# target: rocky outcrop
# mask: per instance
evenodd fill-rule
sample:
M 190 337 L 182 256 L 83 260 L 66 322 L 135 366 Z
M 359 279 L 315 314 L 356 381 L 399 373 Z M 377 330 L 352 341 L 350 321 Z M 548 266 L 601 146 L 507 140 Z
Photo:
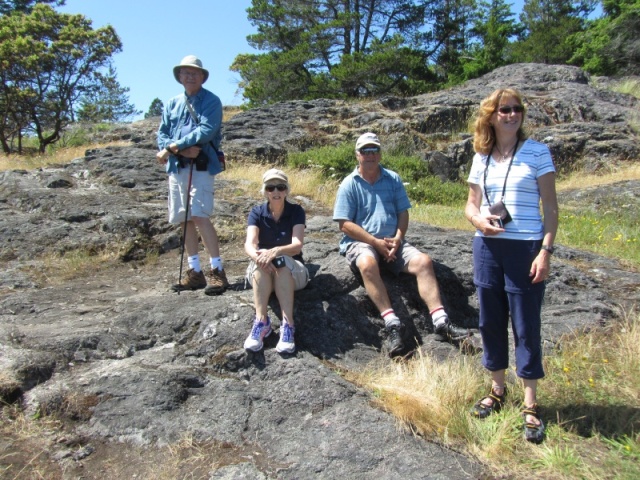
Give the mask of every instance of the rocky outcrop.
M 339 234 L 325 209 L 299 197 L 309 213 L 304 253 L 313 279 L 306 289 L 296 293 L 297 354 L 283 357 L 275 352 L 276 335 L 267 340 L 264 352 L 249 355 L 241 348 L 253 314 L 252 291 L 244 289 L 243 276 L 247 261 L 241 249 L 243 224 L 250 208 L 259 199 L 237 196 L 233 183 L 222 178 L 217 181 L 215 221 L 222 239 L 223 256 L 232 288 L 222 296 L 208 297 L 199 292 L 172 293 L 166 288 L 177 280 L 179 231 L 165 222 L 166 178 L 155 160 L 150 122 L 122 128 L 121 134 L 139 139 L 134 146 L 92 150 L 68 165 L 31 172 L 16 170 L 0 174 L 0 257 L 4 267 L 0 275 L 0 373 L 10 379 L 0 392 L 5 400 L 20 400 L 33 411 L 72 411 L 59 408 L 73 397 L 75 429 L 84 438 L 160 446 L 174 443 L 187 433 L 198 439 L 261 452 L 232 466 L 228 476 L 238 478 L 245 472 L 258 478 L 478 478 L 483 468 L 472 460 L 399 429 L 395 419 L 372 406 L 370 394 L 339 376 L 337 369 L 360 369 L 375 361 L 387 361 L 380 351 L 382 319 L 337 250 Z M 239 115 L 226 128 L 225 150 L 239 157 L 259 156 L 264 162 L 278 159 L 285 150 L 347 139 L 364 130 L 379 130 L 391 143 L 411 141 L 422 152 L 439 117 L 442 127 L 460 117 L 503 78 L 500 70 L 460 90 L 406 99 L 386 99 L 359 106 L 330 101 L 293 102 Z M 640 277 L 612 261 L 559 245 L 554 261 L 543 312 L 545 349 L 553 349 L 563 333 L 596 325 L 615 317 L 614 307 L 621 302 L 638 302 Z M 477 326 L 477 302 L 472 281 L 471 234 L 411 223 L 408 239 L 433 257 L 445 304 L 454 323 L 473 329 Z M 603 121 L 612 132 L 625 123 L 616 117 L 598 118 L 600 106 L 583 110 L 583 123 L 574 119 L 578 112 L 549 99 L 555 92 L 588 89 L 584 74 L 566 67 L 552 68 L 547 76 L 526 65 L 517 70 L 529 82 L 537 72 L 539 102 L 530 106 L 531 118 L 542 127 L 551 104 L 557 107 L 556 117 L 573 118 L 578 126 Z M 412 349 L 422 349 L 437 356 L 462 355 L 457 347 L 437 341 L 412 276 L 385 277 L 395 307 L 406 324 L 406 340 Z M 79 249 L 97 251 L 119 245 L 121 263 L 92 272 L 79 272 L 62 284 L 39 276 L 46 255 Z M 580 149 L 600 148 L 605 141 L 589 136 Z M 449 163 L 454 146 L 438 152 L 443 165 Z M 279 325 L 277 300 L 270 304 L 275 327 Z M 589 104 L 601 105 L 605 97 L 595 93 Z M 160 254 L 155 262 L 149 261 L 151 251 Z
M 613 162 L 637 159 L 640 153 L 637 138 L 637 114 L 640 104 L 634 97 L 601 88 L 583 71 L 575 67 L 555 65 L 517 64 L 500 68 L 482 77 L 452 89 L 408 98 L 389 97 L 362 103 L 327 100 L 286 102 L 240 114 L 225 124 L 225 151 L 233 158 L 258 158 L 267 163 L 283 161 L 288 151 L 305 150 L 311 146 L 352 142 L 363 132 L 371 130 L 382 136 L 384 149 L 400 148 L 404 151 L 420 155 L 429 165 L 432 172 L 445 179 L 456 180 L 468 169 L 473 153 L 471 142 L 472 120 L 480 101 L 497 88 L 515 87 L 523 93 L 527 110 L 526 125 L 531 137 L 548 144 L 559 169 L 566 171 L 577 168 L 595 171 Z

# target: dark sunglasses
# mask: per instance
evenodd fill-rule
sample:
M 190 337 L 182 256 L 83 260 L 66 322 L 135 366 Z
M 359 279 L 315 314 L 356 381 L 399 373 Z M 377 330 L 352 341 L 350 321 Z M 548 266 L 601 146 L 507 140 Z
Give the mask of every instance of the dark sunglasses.
M 287 185 L 283 184 L 280 184 L 276 185 L 266 185 L 265 187 L 265 191 L 270 192 L 272 192 L 277 189 L 280 192 L 286 191 L 287 189 Z
M 502 106 L 497 109 L 499 113 L 507 115 L 513 113 L 511 112 L 519 113 L 523 113 L 525 109 L 524 106 L 520 105 L 516 105 L 512 107 L 510 106 Z
M 364 155 L 369 154 L 376 154 L 380 152 L 380 147 L 363 147 L 358 150 L 359 152 L 360 153 Z

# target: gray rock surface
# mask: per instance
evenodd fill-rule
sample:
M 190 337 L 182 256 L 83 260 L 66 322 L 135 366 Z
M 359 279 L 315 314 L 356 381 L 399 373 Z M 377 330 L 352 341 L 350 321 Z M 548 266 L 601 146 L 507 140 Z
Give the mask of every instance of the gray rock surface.
M 250 354 L 241 349 L 253 314 L 252 292 L 243 288 L 243 275 L 247 262 L 241 247 L 244 221 L 251 206 L 260 199 L 238 196 L 230 180 L 217 180 L 215 223 L 222 237 L 222 253 L 232 288 L 222 296 L 208 297 L 199 292 L 170 293 L 168 286 L 177 280 L 179 231 L 165 222 L 166 178 L 154 161 L 153 133 L 147 121 L 117 133 L 136 140 L 134 146 L 92 150 L 69 165 L 29 172 L 17 170 L 0 173 L 0 327 L 0 373 L 12 379 L 0 394 L 8 401 L 21 400 L 30 411 L 66 411 L 83 441 L 73 452 L 63 443 L 49 452 L 53 460 L 83 462 L 110 441 L 137 445 L 171 445 L 189 433 L 194 439 L 259 449 L 262 456 L 219 469 L 209 478 L 479 478 L 483 469 L 474 460 L 413 435 L 388 414 L 373 407 L 370 394 L 340 377 L 338 369 L 363 369 L 372 362 L 387 361 L 381 350 L 383 321 L 337 250 L 339 235 L 327 211 L 306 201 L 308 216 L 304 252 L 312 277 L 309 287 L 296 293 L 296 355 L 281 356 L 275 352 L 276 334 L 266 341 L 264 353 Z M 554 259 L 543 312 L 544 347 L 553 349 L 563 333 L 590 327 L 614 318 L 616 304 L 639 301 L 640 276 L 612 261 L 560 245 Z M 334 101 L 294 102 L 240 115 L 226 130 L 225 150 L 273 159 L 283 150 L 311 141 L 305 131 L 339 132 L 331 117 L 352 123 L 352 132 L 325 134 L 346 138 L 360 131 L 399 124 L 369 105 L 340 105 Z M 472 279 L 471 234 L 411 222 L 408 240 L 432 256 L 446 307 L 454 324 L 474 329 L 477 325 L 477 304 Z M 412 277 L 385 278 L 394 306 L 406 325 L 406 340 L 412 349 L 423 349 L 440 357 L 463 354 L 454 346 L 437 341 Z M 80 272 L 61 284 L 39 275 L 47 255 L 80 249 L 98 251 L 118 245 L 121 263 L 93 272 Z M 501 78 L 499 70 L 484 79 L 474 97 L 464 89 L 410 99 L 385 99 L 378 103 L 398 113 L 413 105 L 414 113 L 434 102 L 433 111 L 451 118 L 477 102 L 481 89 L 490 90 Z M 583 74 L 560 66 L 536 77 L 545 105 L 552 104 L 551 92 L 587 89 Z M 637 183 L 629 182 L 620 188 L 637 200 Z M 532 66 L 523 66 L 523 83 L 537 72 Z M 571 118 L 577 114 L 566 105 L 556 117 Z M 412 134 L 418 148 L 427 132 Z M 590 138 L 582 150 L 603 144 Z M 613 131 L 616 118 L 603 119 Z M 151 252 L 160 254 L 156 262 L 148 261 Z M 605 101 L 595 94 L 590 105 Z M 315 115 L 318 108 L 333 116 Z M 592 122 L 595 111 L 582 117 Z M 281 322 L 272 311 L 275 327 Z M 277 313 L 277 300 L 270 307 Z
M 381 135 L 384 151 L 398 147 L 419 155 L 427 162 L 432 172 L 446 179 L 465 178 L 463 173 L 470 164 L 473 154 L 470 124 L 481 100 L 497 88 L 515 87 L 522 92 L 527 110 L 525 125 L 531 137 L 549 145 L 558 168 L 564 172 L 577 168 L 596 171 L 614 162 L 638 159 L 640 150 L 634 130 L 640 103 L 636 98 L 602 88 L 583 71 L 575 67 L 557 65 L 517 64 L 499 68 L 484 76 L 448 90 L 407 98 L 386 97 L 363 104 L 336 100 L 325 100 L 285 102 L 265 108 L 244 112 L 232 118 L 225 126 L 224 145 L 230 159 L 258 158 L 267 163 L 282 161 L 287 152 L 306 149 L 313 145 L 352 142 L 363 132 L 371 130 Z M 459 134 L 460 140 L 443 146 L 443 139 L 453 134 Z

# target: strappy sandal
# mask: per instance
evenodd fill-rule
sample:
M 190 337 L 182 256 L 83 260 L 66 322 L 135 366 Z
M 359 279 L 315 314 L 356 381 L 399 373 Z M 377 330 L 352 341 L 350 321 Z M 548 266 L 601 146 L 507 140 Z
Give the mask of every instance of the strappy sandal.
M 502 395 L 498 395 L 495 391 L 493 387 L 488 395 L 476 402 L 471 410 L 471 415 L 477 418 L 483 419 L 494 413 L 498 413 L 502 408 L 504 404 L 507 393 L 507 389 L 505 385 Z M 492 400 L 492 404 L 489 406 L 481 403 L 488 398 Z
M 526 440 L 533 443 L 539 444 L 544 440 L 545 428 L 540 416 L 540 410 L 537 404 L 535 404 L 530 407 L 524 405 L 521 412 L 524 422 L 524 435 Z M 539 424 L 527 421 L 527 416 L 531 416 L 535 418 L 539 421 Z

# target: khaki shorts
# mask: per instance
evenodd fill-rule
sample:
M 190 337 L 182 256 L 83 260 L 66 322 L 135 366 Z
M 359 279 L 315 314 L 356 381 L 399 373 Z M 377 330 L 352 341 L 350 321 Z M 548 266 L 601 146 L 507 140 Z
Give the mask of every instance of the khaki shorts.
M 189 209 L 189 220 L 193 217 L 203 217 L 208 218 L 213 214 L 214 208 L 214 184 L 215 176 L 211 175 L 205 171 L 197 171 L 194 167 L 192 176 Z M 180 168 L 178 173 L 169 173 L 168 218 L 169 223 L 174 224 L 185 222 L 186 205 L 185 197 L 189 176 L 189 168 Z
M 351 264 L 357 267 L 356 263 L 359 255 L 366 255 L 375 258 L 378 263 L 391 271 L 396 275 L 402 272 L 407 272 L 408 265 L 411 259 L 417 255 L 422 254 L 419 250 L 411 245 L 407 242 L 403 241 L 396 255 L 396 261 L 389 263 L 380 261 L 380 255 L 370 244 L 355 241 L 350 245 L 345 253 L 346 260 Z
M 284 255 L 286 265 L 291 271 L 294 282 L 294 291 L 300 290 L 306 287 L 309 281 L 309 272 L 305 265 L 301 262 L 292 258 L 291 256 Z M 252 259 L 248 265 L 245 276 L 245 288 L 247 284 L 252 285 L 253 274 L 258 267 Z

